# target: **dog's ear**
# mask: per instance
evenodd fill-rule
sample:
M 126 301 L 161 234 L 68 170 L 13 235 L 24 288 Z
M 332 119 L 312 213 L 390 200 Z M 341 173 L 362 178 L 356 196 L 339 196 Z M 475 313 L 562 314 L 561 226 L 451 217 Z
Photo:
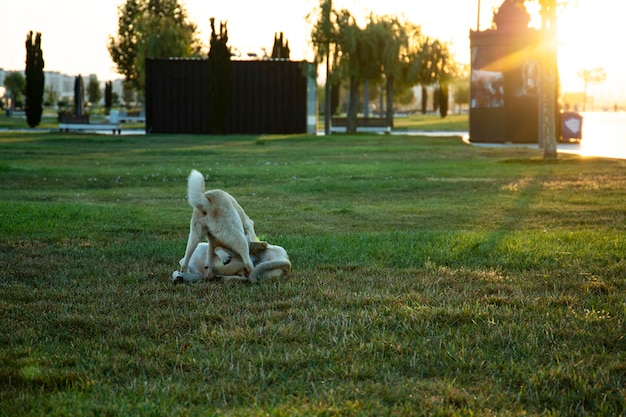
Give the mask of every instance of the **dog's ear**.
M 249 242 L 249 253 L 253 255 L 261 252 L 267 248 L 268 243 L 263 241 L 252 241 L 254 242 Z

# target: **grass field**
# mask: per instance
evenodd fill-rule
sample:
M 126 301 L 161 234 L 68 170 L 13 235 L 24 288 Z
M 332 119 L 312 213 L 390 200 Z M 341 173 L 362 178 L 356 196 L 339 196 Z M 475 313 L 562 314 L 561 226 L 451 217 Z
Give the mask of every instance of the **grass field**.
M 622 415 L 626 404 L 626 203 L 626 161 L 559 155 L 558 160 L 544 161 L 540 152 L 519 148 L 483 148 L 464 145 L 459 139 L 369 135 L 226 137 L 171 135 L 112 136 L 2 132 L 0 144 L 0 416 L 383 416 L 523 416 Z M 185 200 L 187 175 L 193 167 L 207 176 L 207 187 L 225 189 L 235 196 L 253 220 L 259 236 L 288 250 L 294 268 L 288 278 L 253 285 L 212 282 L 173 286 L 170 277 L 184 251 L 191 209 Z

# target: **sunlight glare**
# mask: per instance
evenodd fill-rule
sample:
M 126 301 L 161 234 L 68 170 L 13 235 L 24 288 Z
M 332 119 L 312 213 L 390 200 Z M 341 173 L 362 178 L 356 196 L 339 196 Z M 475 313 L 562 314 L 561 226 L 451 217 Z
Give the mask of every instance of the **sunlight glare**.
M 584 156 L 599 156 L 622 159 L 626 158 L 626 112 L 588 112 L 583 114 L 583 130 L 579 153 Z
M 568 2 L 560 12 L 558 24 L 559 50 L 559 69 L 563 91 L 568 92 L 582 92 L 584 88 L 584 82 L 577 74 L 581 69 L 604 68 L 607 74 L 607 82 L 594 87 L 593 93 L 597 93 L 599 101 L 612 101 L 621 102 L 626 98 L 620 88 L 617 92 L 609 87 L 619 81 L 623 70 L 622 58 L 617 53 L 615 40 L 619 36 L 616 31 L 623 27 L 623 13 L 626 3 L 622 5 L 606 0 L 589 1 L 578 0 Z

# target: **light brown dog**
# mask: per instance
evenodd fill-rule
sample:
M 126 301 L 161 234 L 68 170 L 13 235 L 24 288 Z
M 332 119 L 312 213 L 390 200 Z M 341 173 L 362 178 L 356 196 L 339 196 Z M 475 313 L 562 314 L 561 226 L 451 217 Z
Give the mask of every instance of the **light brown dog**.
M 249 252 L 249 242 L 253 242 L 258 240 L 254 230 L 254 223 L 246 214 L 234 197 L 222 190 L 214 190 L 204 191 L 204 176 L 196 170 L 192 170 L 188 178 L 188 202 L 194 208 L 190 224 L 190 230 L 184 258 L 181 262 L 180 272 L 187 272 L 190 260 L 199 243 L 204 239 L 208 239 L 207 255 L 208 263 L 204 278 L 209 278 L 213 272 L 215 259 L 213 255 L 216 248 L 220 247 L 228 249 L 239 256 L 242 260 L 244 274 L 249 275 L 254 268 Z
M 212 253 L 213 263 L 212 277 L 219 277 L 227 281 L 234 280 L 256 282 L 261 279 L 276 278 L 287 275 L 291 269 L 291 264 L 286 251 L 282 247 L 258 241 L 249 243 L 250 256 L 255 266 L 248 278 L 244 274 L 243 261 L 238 255 L 220 246 Z M 173 283 L 187 283 L 199 281 L 206 277 L 209 262 L 207 258 L 208 250 L 208 244 L 203 242 L 199 244 L 193 254 L 189 263 L 188 272 L 175 271 L 172 275 Z

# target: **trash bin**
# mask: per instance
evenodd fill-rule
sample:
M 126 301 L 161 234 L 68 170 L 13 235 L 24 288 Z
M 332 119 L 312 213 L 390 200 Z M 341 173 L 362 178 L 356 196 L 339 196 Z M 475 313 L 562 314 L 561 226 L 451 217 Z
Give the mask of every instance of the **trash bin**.
M 560 138 L 561 142 L 569 142 L 573 140 L 579 143 L 582 139 L 582 117 L 579 113 L 570 111 L 566 111 L 561 113 L 561 133 Z
M 109 122 L 115 124 L 119 123 L 119 111 L 117 110 L 111 110 L 109 114 Z

